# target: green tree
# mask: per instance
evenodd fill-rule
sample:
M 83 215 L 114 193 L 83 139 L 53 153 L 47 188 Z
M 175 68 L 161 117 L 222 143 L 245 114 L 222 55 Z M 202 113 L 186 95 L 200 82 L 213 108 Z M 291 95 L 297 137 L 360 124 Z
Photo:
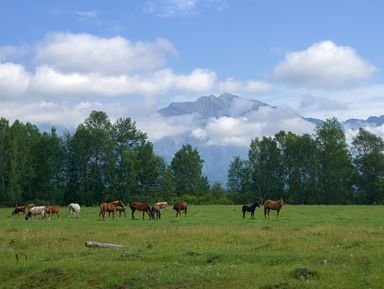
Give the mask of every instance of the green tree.
M 356 173 L 356 185 L 358 189 L 357 193 L 358 193 L 357 197 L 358 201 L 367 204 L 380 203 L 384 203 L 384 143 L 382 138 L 371 133 L 361 128 L 360 128 L 358 133 L 352 143 L 352 152 L 354 157 L 354 161 Z
M 318 147 L 320 167 L 320 174 L 319 178 L 321 191 L 321 203 L 328 204 L 338 204 L 349 203 L 351 200 L 351 188 L 352 162 L 350 153 L 346 141 L 344 132 L 336 118 L 325 120 L 324 124 L 316 128 L 316 140 Z
M 202 167 L 204 162 L 201 158 L 199 153 L 197 149 L 192 147 L 189 143 L 188 145 L 183 145 L 181 149 L 175 153 L 175 155 L 171 162 L 171 166 L 174 173 L 175 190 L 177 195 L 187 194 L 192 195 L 200 195 L 209 192 L 209 185 L 206 177 L 202 177 Z
M 257 138 L 251 141 L 250 148 L 248 153 L 252 187 L 254 192 L 256 192 L 255 197 L 270 198 L 278 198 L 283 195 L 284 182 L 283 175 L 281 151 L 276 140 L 270 137 L 263 137 L 261 140 Z
M 310 135 L 306 134 L 300 136 L 289 132 L 287 133 L 282 131 L 275 135 L 275 137 L 279 145 L 282 155 L 282 166 L 284 177 L 284 188 L 285 194 L 290 202 L 300 204 L 311 204 L 319 202 L 319 187 L 318 183 L 319 165 L 317 149 L 316 143 Z

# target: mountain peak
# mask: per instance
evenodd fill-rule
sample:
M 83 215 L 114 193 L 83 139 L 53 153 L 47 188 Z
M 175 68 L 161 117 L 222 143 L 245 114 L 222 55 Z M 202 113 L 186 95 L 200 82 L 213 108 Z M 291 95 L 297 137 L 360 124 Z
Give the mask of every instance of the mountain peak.
M 163 116 L 167 117 L 181 115 L 196 113 L 205 118 L 216 117 L 216 118 L 226 116 L 240 116 L 252 110 L 258 110 L 262 106 L 268 106 L 268 105 L 257 100 L 242 98 L 236 95 L 226 93 L 218 96 L 212 95 L 199 97 L 195 102 L 173 102 L 167 107 L 159 110 L 159 113 Z

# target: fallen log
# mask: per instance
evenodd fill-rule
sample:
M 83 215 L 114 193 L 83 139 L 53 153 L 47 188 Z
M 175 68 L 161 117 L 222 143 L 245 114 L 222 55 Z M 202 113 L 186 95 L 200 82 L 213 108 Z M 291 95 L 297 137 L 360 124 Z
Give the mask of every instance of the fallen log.
M 97 248 L 121 248 L 126 246 L 124 245 L 118 244 L 104 243 L 88 241 L 86 241 L 85 244 L 86 247 Z

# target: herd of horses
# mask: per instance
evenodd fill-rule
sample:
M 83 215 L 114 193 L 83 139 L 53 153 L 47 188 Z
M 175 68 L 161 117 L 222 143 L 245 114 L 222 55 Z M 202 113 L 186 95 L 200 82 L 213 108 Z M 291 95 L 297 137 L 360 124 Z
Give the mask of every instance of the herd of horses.
M 50 206 L 35 206 L 33 203 L 26 206 L 16 206 L 11 215 L 17 215 L 20 213 L 26 214 L 25 219 L 27 220 L 33 216 L 34 217 L 39 215 L 43 218 L 48 217 L 49 221 L 52 215 L 56 215 L 59 219 L 60 206 L 56 205 Z M 132 219 L 136 219 L 134 213 L 138 211 L 143 213 L 143 221 L 146 213 L 149 217 L 149 219 L 158 220 L 161 218 L 161 209 L 165 209 L 169 203 L 165 202 L 159 202 L 152 206 L 145 202 L 134 201 L 129 203 L 129 206 L 131 210 Z M 256 207 L 264 206 L 264 217 L 269 219 L 270 210 L 275 210 L 277 213 L 277 219 L 278 219 L 280 211 L 284 204 L 282 197 L 278 200 L 255 201 L 253 204 L 242 205 L 243 220 L 247 211 L 251 213 L 251 218 L 254 218 L 254 214 Z M 109 218 L 112 213 L 112 217 L 114 220 L 115 213 L 124 214 L 126 217 L 125 204 L 120 200 L 110 202 L 102 202 L 99 206 L 99 216 L 104 219 L 107 213 Z M 178 217 L 183 211 L 186 217 L 187 214 L 188 206 L 187 202 L 183 201 L 174 204 L 173 208 L 176 212 L 176 217 Z M 68 216 L 79 218 L 80 216 L 80 205 L 76 203 L 72 203 L 68 205 Z

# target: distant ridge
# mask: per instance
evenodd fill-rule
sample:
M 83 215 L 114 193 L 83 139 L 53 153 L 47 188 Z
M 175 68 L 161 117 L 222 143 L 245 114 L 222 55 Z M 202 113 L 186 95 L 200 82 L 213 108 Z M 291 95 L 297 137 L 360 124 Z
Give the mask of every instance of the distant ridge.
M 231 116 L 241 116 L 251 111 L 257 110 L 261 107 L 270 105 L 257 100 L 246 99 L 232 94 L 222 94 L 217 97 L 213 95 L 200 97 L 195 102 L 174 102 L 165 108 L 161 109 L 158 111 L 162 116 L 167 117 L 197 113 L 203 118 Z

